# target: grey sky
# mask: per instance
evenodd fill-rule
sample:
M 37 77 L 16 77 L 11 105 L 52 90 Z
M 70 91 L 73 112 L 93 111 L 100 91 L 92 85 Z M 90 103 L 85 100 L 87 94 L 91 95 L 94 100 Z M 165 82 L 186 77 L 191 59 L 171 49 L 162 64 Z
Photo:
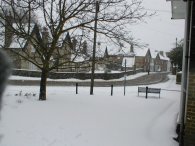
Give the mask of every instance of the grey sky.
M 149 48 L 152 50 L 161 50 L 168 51 L 175 46 L 176 36 L 179 40 L 184 37 L 184 20 L 171 20 L 171 4 L 170 2 L 166 2 L 166 0 L 143 0 L 143 5 L 148 11 L 149 12 L 154 12 L 156 9 L 156 15 L 149 19 L 145 19 L 147 23 L 142 23 L 138 25 L 130 26 L 130 28 L 132 31 L 134 37 L 141 40 L 141 42 L 149 44 Z

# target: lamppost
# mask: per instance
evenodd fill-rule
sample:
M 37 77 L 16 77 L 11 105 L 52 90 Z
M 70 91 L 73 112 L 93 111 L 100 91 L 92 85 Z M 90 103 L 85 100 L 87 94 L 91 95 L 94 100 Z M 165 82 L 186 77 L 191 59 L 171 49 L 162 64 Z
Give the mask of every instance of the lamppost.
M 95 60 L 96 46 L 96 35 L 97 31 L 96 33 L 97 27 L 97 21 L 99 9 L 99 1 L 101 0 L 97 0 L 95 1 L 96 3 L 95 17 L 94 28 L 94 36 L 93 51 L 92 62 L 91 77 L 91 82 L 90 91 L 90 95 L 93 95 L 94 79 L 94 75 L 95 67 Z

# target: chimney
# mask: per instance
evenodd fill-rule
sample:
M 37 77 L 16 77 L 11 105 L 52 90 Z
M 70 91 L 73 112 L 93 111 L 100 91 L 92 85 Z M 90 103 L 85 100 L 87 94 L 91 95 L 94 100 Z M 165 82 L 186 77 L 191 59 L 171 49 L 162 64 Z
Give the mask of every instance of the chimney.
M 160 55 L 164 57 L 164 52 L 163 51 L 159 51 Z
M 134 48 L 133 44 L 131 44 L 130 49 L 130 53 L 134 53 Z

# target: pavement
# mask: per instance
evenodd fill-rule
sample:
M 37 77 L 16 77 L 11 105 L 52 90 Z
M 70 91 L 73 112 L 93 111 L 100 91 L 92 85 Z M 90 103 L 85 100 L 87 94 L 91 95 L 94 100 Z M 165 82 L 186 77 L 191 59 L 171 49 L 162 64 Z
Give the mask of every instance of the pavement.
M 156 73 L 150 73 L 152 74 L 142 76 L 135 79 L 126 80 L 126 86 L 127 86 L 146 85 L 158 83 L 167 81 L 168 79 L 168 74 L 170 73 L 164 72 L 160 72 Z M 88 80 L 69 81 L 58 81 L 52 80 L 54 81 L 48 80 L 47 83 L 47 85 L 52 86 L 75 86 L 77 82 L 79 86 L 90 86 L 90 81 Z M 111 85 L 116 86 L 124 86 L 124 80 L 105 80 L 99 81 L 101 80 L 95 80 L 94 85 L 94 86 L 98 87 L 111 86 Z M 9 86 L 10 85 L 27 86 L 35 86 L 40 84 L 40 81 L 38 80 L 12 80 L 14 79 L 8 81 Z

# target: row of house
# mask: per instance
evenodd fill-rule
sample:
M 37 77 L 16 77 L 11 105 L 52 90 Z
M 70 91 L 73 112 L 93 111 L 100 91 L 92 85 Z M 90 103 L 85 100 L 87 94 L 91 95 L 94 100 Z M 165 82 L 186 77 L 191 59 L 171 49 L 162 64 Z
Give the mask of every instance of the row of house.
M 108 51 L 107 46 L 104 53 L 105 54 L 99 57 L 96 57 L 96 69 L 102 68 L 107 71 L 108 70 L 134 70 L 137 68 L 143 68 L 144 71 L 170 71 L 170 64 L 169 60 L 164 52 L 160 51 L 152 52 L 147 48 L 137 48 L 131 45 L 130 49 L 124 48 L 119 51 L 112 54 Z M 25 52 L 26 57 L 29 58 L 35 59 L 38 64 L 40 60 L 40 56 L 37 55 L 37 52 L 32 43 L 32 41 L 19 37 L 11 31 L 9 31 L 13 29 L 9 28 L 10 26 L 17 30 L 18 24 L 13 22 L 9 27 L 10 24 L 5 27 L 1 26 L 0 29 L 0 46 L 5 49 L 10 56 L 13 62 L 14 68 L 18 69 L 35 70 L 39 70 L 39 68 L 32 62 L 25 59 L 17 54 L 17 52 Z M 88 55 L 85 45 L 85 51 L 81 51 L 76 54 L 73 53 L 73 50 L 76 50 L 75 46 L 76 46 L 73 42 L 69 33 L 65 33 L 58 39 L 58 45 L 51 58 L 51 64 L 59 64 L 65 60 L 68 62 L 57 68 L 54 70 L 62 72 L 64 71 L 81 72 L 87 72 L 91 70 L 91 59 L 90 52 Z M 23 24 L 24 31 L 29 31 L 30 35 L 34 36 L 38 40 L 42 41 L 49 48 L 49 40 L 51 36 L 47 28 L 42 28 L 38 27 L 35 23 L 30 23 L 30 28 L 28 24 Z M 60 59 L 59 54 L 61 57 Z M 65 54 L 65 56 L 62 55 Z
M 156 51 L 151 53 L 152 57 L 151 55 L 150 67 L 150 71 L 155 71 L 153 72 L 160 71 L 171 71 L 172 69 L 171 63 L 169 58 L 167 57 L 167 53 L 162 51 Z
M 109 52 L 107 48 L 105 50 L 104 56 L 104 60 L 106 63 L 106 68 L 110 70 L 134 70 L 137 68 L 143 68 L 144 71 L 160 72 L 161 71 L 170 71 L 171 69 L 171 65 L 170 61 L 165 52 L 161 51 L 156 51 L 152 52 L 149 48 L 134 48 L 132 44 L 130 48 L 131 49 L 122 49 L 118 52 L 114 54 L 109 54 Z

